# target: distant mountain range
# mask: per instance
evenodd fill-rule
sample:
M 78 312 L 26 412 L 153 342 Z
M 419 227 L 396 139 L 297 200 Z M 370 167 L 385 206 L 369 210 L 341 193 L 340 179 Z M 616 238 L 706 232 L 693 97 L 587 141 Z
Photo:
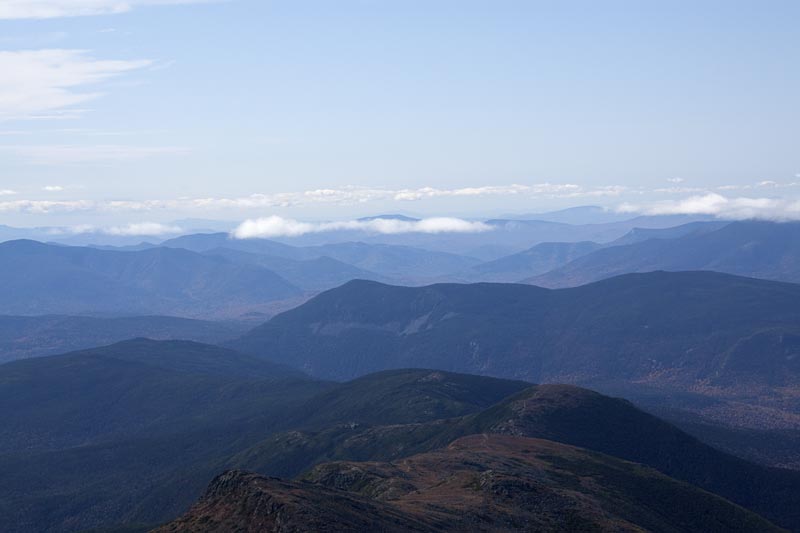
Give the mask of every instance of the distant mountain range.
M 571 242 L 590 241 L 606 243 L 616 240 L 635 228 L 667 228 L 709 218 L 690 216 L 648 216 L 594 223 L 571 223 L 538 219 L 500 218 L 483 221 L 492 230 L 475 233 L 406 233 L 384 234 L 352 230 L 311 233 L 295 237 L 275 237 L 276 241 L 298 247 L 320 246 L 345 242 L 358 242 L 374 245 L 378 244 L 410 247 L 459 255 L 488 261 L 519 252 L 543 242 Z
M 710 270 L 783 281 L 797 281 L 800 277 L 799 224 L 748 221 L 744 222 L 710 221 L 694 222 L 672 227 L 632 227 L 626 222 L 617 224 L 586 226 L 587 233 L 576 232 L 577 227 L 550 222 L 515 220 L 488 221 L 498 229 L 491 233 L 494 238 L 492 246 L 499 245 L 510 235 L 527 235 L 528 240 L 537 241 L 545 233 L 554 240 L 536 244 L 527 250 L 483 262 L 473 257 L 424 249 L 438 244 L 432 241 L 419 248 L 364 242 L 353 242 L 299 247 L 264 239 L 236 240 L 225 234 L 191 235 L 168 241 L 163 244 L 226 257 L 230 260 L 265 266 L 307 291 L 324 290 L 353 279 L 361 279 L 415 285 L 440 281 L 475 282 L 522 282 L 550 287 L 574 286 L 625 273 L 659 270 Z M 472 235 L 459 235 L 450 237 L 477 245 L 483 237 Z M 590 241 L 573 241 L 572 236 L 587 235 L 595 239 Z M 484 252 L 477 251 L 476 257 L 485 256 Z M 557 237 L 567 237 L 563 242 L 556 241 Z M 324 257 L 327 263 L 318 264 Z
M 632 221 L 578 227 L 554 222 L 515 220 L 488 221 L 496 229 L 485 246 L 505 246 L 517 238 L 537 243 L 545 234 L 552 239 L 513 254 L 486 261 L 473 257 L 435 249 L 440 241 L 420 242 L 433 248 L 371 242 L 343 242 L 301 247 L 267 239 L 236 239 L 225 233 L 192 234 L 165 241 L 160 245 L 145 243 L 123 247 L 69 247 L 22 240 L 0 243 L 0 265 L 9 276 L 6 292 L 0 291 L 0 313 L 24 315 L 47 314 L 156 314 L 203 318 L 234 318 L 268 316 L 302 302 L 313 294 L 359 279 L 404 285 L 424 285 L 437 282 L 520 282 L 549 287 L 569 287 L 630 272 L 708 270 L 782 281 L 800 282 L 800 223 L 702 221 L 671 227 L 631 227 Z M 472 242 L 479 249 L 484 235 L 449 235 L 452 241 Z M 596 240 L 572 240 L 587 235 Z M 665 222 L 659 218 L 651 222 L 656 226 Z
M 586 241 L 574 243 L 541 243 L 525 251 L 474 266 L 464 275 L 467 280 L 474 281 L 501 282 L 510 283 L 517 282 L 524 278 L 548 272 L 601 248 L 601 244 Z
M 233 263 L 222 258 L 206 256 L 186 250 L 161 247 L 133 252 L 124 252 L 41 244 L 34 241 L 11 241 L 0 244 L 0 267 L 5 281 L 0 287 L 0 313 L 24 315 L 47 314 L 110 314 L 127 315 L 160 314 L 194 317 L 229 316 L 266 308 L 269 302 L 300 297 L 303 291 L 264 267 Z
M 315 246 L 297 247 L 266 239 L 233 239 L 227 233 L 190 235 L 166 241 L 161 245 L 166 247 L 183 248 L 198 252 L 234 257 L 231 251 L 244 252 L 261 257 L 268 257 L 280 272 L 281 265 L 273 260 L 278 259 L 307 262 L 326 258 L 327 264 L 300 264 L 306 271 L 305 277 L 326 276 L 329 268 L 344 270 L 349 267 L 349 273 L 367 279 L 383 277 L 398 280 L 417 280 L 446 275 L 479 264 L 479 260 L 448 253 L 418 249 L 406 246 L 396 246 L 358 242 L 345 242 Z M 288 270 L 300 268 L 297 263 L 285 266 Z
M 665 238 L 661 235 L 627 245 L 608 247 L 594 251 L 547 273 L 526 279 L 527 283 L 550 287 L 575 286 L 625 273 L 659 270 L 679 271 L 684 270 L 708 270 L 781 281 L 800 282 L 800 223 L 779 223 L 748 221 L 731 223 L 719 228 L 698 227 L 696 231 L 674 238 Z
M 599 250 L 637 243 L 653 239 L 673 239 L 692 234 L 696 235 L 714 231 L 726 225 L 730 222 L 714 221 L 712 222 L 694 222 L 667 228 L 634 228 L 620 238 L 604 244 L 589 241 L 583 242 L 546 242 L 538 244 L 527 250 L 508 256 L 476 265 L 467 271 L 454 275 L 455 280 L 471 282 L 483 281 L 490 282 L 516 282 L 534 280 L 552 271 L 556 271 L 570 263 Z M 623 269 L 619 274 L 628 272 Z

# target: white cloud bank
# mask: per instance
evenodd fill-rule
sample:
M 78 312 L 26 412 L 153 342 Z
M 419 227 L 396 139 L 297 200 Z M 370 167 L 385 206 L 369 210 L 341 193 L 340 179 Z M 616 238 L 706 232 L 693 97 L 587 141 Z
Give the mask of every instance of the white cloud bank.
M 159 236 L 180 234 L 183 230 L 179 227 L 174 225 L 168 225 L 152 222 L 141 222 L 124 225 L 105 227 L 98 227 L 91 225 L 82 225 L 53 228 L 50 232 L 54 235 L 62 235 L 66 234 L 75 235 L 95 233 L 116 236 Z
M 119 14 L 127 12 L 139 6 L 201 3 L 205 3 L 209 0 L 0 0 L 0 19 L 40 19 L 66 17 Z
M 656 202 L 642 205 L 630 204 L 622 204 L 617 210 L 622 212 L 652 215 L 710 215 L 723 219 L 758 219 L 780 221 L 800 220 L 800 200 L 783 198 L 759 198 L 739 197 L 731 198 L 715 193 L 692 196 L 681 200 Z
M 40 50 L 0 51 L 0 71 L 2 75 L 0 86 L 0 120 L 48 118 L 68 118 L 78 116 L 84 111 L 76 107 L 100 96 L 97 91 L 87 92 L 80 90 L 122 74 L 152 65 L 150 60 L 101 60 L 91 57 L 88 52 L 81 50 L 57 49 Z M 0 14 L 7 2 L 0 0 Z
M 492 227 L 482 222 L 476 222 L 455 218 L 444 217 L 430 218 L 414 221 L 390 219 L 377 219 L 314 223 L 298 221 L 277 216 L 247 220 L 240 225 L 232 232 L 232 236 L 238 239 L 288 237 L 295 237 L 311 233 L 317 233 L 347 230 L 383 234 L 422 233 L 432 234 L 441 233 L 473 233 L 491 231 Z
M 122 236 L 161 236 L 181 233 L 183 229 L 177 226 L 150 222 L 144 222 L 142 223 L 134 223 L 122 226 L 114 226 L 102 229 L 101 232 L 109 235 Z

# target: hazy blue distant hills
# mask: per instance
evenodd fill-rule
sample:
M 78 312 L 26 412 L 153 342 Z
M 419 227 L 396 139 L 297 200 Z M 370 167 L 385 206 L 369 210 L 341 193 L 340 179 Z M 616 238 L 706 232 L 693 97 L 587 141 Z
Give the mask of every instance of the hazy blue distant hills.
M 157 247 L 159 245 L 147 241 L 143 241 L 136 244 L 126 245 L 121 246 L 105 245 L 97 245 L 93 244 L 87 246 L 89 247 L 101 250 L 120 251 L 140 251 L 149 249 Z
M 227 233 L 190 235 L 163 242 L 163 246 L 188 249 L 199 252 L 227 253 L 230 258 L 238 257 L 222 250 L 231 250 L 269 257 L 271 262 L 277 259 L 290 259 L 296 261 L 308 261 L 326 258 L 337 261 L 310 263 L 295 265 L 287 270 L 302 268 L 306 271 L 301 275 L 312 284 L 320 285 L 319 280 L 315 283 L 310 277 L 323 278 L 330 275 L 329 268 L 340 271 L 336 278 L 345 281 L 358 278 L 373 279 L 380 277 L 398 280 L 413 280 L 428 279 L 448 274 L 478 264 L 479 260 L 454 254 L 426 250 L 405 246 L 396 246 L 358 242 L 343 242 L 318 246 L 297 247 L 266 239 L 233 239 Z M 352 277 L 342 276 L 346 271 L 345 264 L 355 268 L 349 272 Z M 252 263 L 253 257 L 237 256 Z M 266 264 L 266 260 L 260 258 L 259 263 Z M 281 262 L 283 266 L 290 267 L 289 263 Z
M 41 316 L 0 316 L 0 363 L 18 359 L 59 354 L 71 351 L 105 345 L 129 339 L 141 337 L 162 340 L 188 340 L 210 343 L 216 343 L 231 339 L 244 333 L 246 325 L 234 322 L 223 323 L 164 316 L 151 316 L 111 318 L 53 315 Z
M 413 222 L 418 221 L 421 219 L 399 214 L 385 214 L 383 215 L 378 215 L 374 216 L 362 217 L 357 220 L 361 221 L 384 220 L 395 220 L 409 222 Z
M 4 276 L 4 282 L 0 287 L 0 314 L 40 314 L 163 314 L 183 316 L 236 316 L 274 301 L 299 296 L 303 291 L 264 267 L 236 264 L 217 257 L 209 257 L 186 250 L 167 248 L 156 248 L 134 252 L 107 251 L 89 248 L 47 245 L 33 241 L 12 241 L 0 244 L 0 269 Z
M 326 256 L 309 259 L 299 260 L 247 252 L 224 248 L 217 248 L 204 253 L 208 255 L 221 257 L 235 263 L 255 265 L 267 268 L 278 274 L 291 283 L 307 291 L 319 291 L 329 289 L 343 284 L 354 279 L 361 279 L 379 281 L 390 281 L 387 277 L 362 269 Z
M 781 281 L 800 282 L 800 223 L 779 223 L 755 221 L 743 221 L 727 224 L 714 231 L 699 231 L 675 238 L 658 238 L 646 240 L 625 246 L 608 247 L 588 254 L 545 274 L 526 279 L 528 283 L 550 287 L 575 286 L 624 273 L 660 270 L 678 271 L 685 270 L 708 270 Z
M 590 253 L 602 247 L 602 245 L 592 242 L 578 242 L 576 243 L 544 243 L 538 244 L 528 250 L 492 261 L 482 263 L 471 268 L 465 275 L 475 281 L 508 282 L 516 282 L 522 279 L 545 273 L 566 264 L 575 259 Z
M 477 265 L 467 271 L 453 275 L 454 279 L 468 281 L 515 282 L 538 276 L 559 268 L 579 258 L 603 248 L 636 243 L 652 239 L 672 239 L 691 234 L 699 234 L 716 230 L 728 224 L 730 222 L 714 221 L 700 221 L 667 228 L 634 228 L 618 239 L 604 244 L 589 241 L 579 242 L 547 242 L 538 244 L 527 250 Z
M 172 248 L 180 248 L 198 252 L 206 252 L 221 248 L 275 257 L 299 260 L 310 259 L 316 257 L 313 253 L 307 253 L 299 248 L 267 239 L 236 239 L 231 237 L 229 233 L 198 233 L 175 238 L 163 242 L 161 246 Z
M 446 275 L 469 267 L 479 263 L 478 259 L 463 256 L 449 253 L 425 250 L 404 246 L 352 242 L 346 243 L 331 244 L 306 248 L 322 256 L 327 256 L 363 269 L 396 279 L 411 281 Z
M 697 235 L 717 230 L 729 224 L 731 221 L 699 221 L 666 228 L 634 228 L 625 235 L 616 240 L 611 242 L 606 246 L 618 246 L 637 243 L 652 239 L 672 239 L 681 237 L 692 234 Z
M 589 218 L 593 223 L 587 223 L 579 215 L 576 222 L 569 223 L 565 212 L 565 217 L 555 217 L 551 220 L 537 219 L 535 214 L 528 219 L 514 217 L 485 220 L 491 230 L 471 233 L 406 233 L 384 234 L 360 230 L 346 230 L 309 233 L 301 236 L 277 237 L 270 240 L 301 248 L 353 242 L 401 246 L 477 258 L 483 261 L 489 261 L 525 250 L 543 242 L 570 242 L 591 241 L 606 243 L 621 237 L 634 228 L 665 228 L 709 218 L 692 216 L 664 216 L 628 217 L 609 216 Z M 419 220 L 401 215 L 382 215 L 375 217 L 367 217 L 361 220 L 387 219 L 410 221 Z
M 504 215 L 500 217 L 504 219 L 535 220 L 563 223 L 576 225 L 591 224 L 599 224 L 613 222 L 620 222 L 633 218 L 630 213 L 619 213 L 615 211 L 598 206 L 578 206 L 558 210 L 539 213 L 513 214 Z

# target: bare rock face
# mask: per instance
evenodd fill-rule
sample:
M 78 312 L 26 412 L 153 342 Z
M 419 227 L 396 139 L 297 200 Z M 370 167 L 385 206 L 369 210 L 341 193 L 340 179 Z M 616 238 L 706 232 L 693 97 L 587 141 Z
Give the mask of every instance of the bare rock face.
M 318 532 L 365 531 L 391 532 L 478 531 L 492 532 L 535 531 L 567 532 L 572 531 L 626 532 L 656 531 L 709 532 L 768 532 L 781 530 L 766 520 L 719 497 L 663 475 L 647 467 L 552 441 L 505 435 L 473 435 L 456 440 L 446 448 L 389 463 L 342 462 L 319 465 L 298 481 L 284 481 L 238 471 L 226 472 L 214 480 L 203 498 L 183 517 L 159 529 L 156 533 L 221 532 Z
M 186 516 L 157 530 L 162 533 L 171 532 L 272 532 L 277 533 L 307 531 L 332 532 L 357 531 L 413 532 L 433 530 L 430 526 L 392 507 L 355 494 L 329 489 L 324 486 L 265 477 L 240 471 L 228 471 L 214 479 L 203 497 Z

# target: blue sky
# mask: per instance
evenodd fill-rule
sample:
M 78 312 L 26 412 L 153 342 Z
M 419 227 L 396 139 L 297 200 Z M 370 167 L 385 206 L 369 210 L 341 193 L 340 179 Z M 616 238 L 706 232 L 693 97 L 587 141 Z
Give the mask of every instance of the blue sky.
M 800 178 L 800 33 L 800 3 L 793 1 L 720 1 L 348 0 L 336 1 L 0 0 L 0 224 L 28 225 L 162 222 L 186 216 L 237 220 L 257 216 L 342 219 L 388 211 L 429 215 L 484 216 L 506 212 L 533 212 L 587 203 L 640 212 L 706 212 L 723 216 L 764 215 L 795 218 Z

